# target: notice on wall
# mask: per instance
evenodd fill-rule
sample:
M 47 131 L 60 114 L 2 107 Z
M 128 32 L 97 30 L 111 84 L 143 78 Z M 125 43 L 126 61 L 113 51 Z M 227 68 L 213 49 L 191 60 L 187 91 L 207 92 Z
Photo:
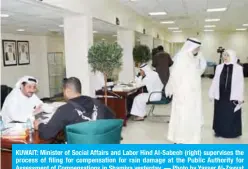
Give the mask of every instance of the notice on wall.
M 141 144 L 137 145 L 120 145 L 80 145 L 60 144 L 56 145 L 54 144 L 40 145 L 36 144 L 26 145 L 17 145 L 13 145 L 12 158 L 12 168 L 19 169 L 245 169 L 248 165 L 248 145 L 168 145 L 145 145 Z

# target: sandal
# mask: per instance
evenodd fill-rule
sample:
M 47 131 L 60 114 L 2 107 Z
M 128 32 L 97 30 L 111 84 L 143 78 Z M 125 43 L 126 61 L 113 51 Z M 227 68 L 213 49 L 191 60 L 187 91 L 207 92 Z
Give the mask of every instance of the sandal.
M 144 121 L 144 118 L 139 117 L 135 117 L 131 120 L 136 121 Z

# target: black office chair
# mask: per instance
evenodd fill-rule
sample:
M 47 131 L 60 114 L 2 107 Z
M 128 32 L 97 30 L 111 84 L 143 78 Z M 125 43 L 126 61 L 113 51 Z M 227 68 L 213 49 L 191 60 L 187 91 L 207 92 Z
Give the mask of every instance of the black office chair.
M 148 102 L 145 104 L 150 105 L 151 105 L 151 107 L 148 114 L 148 118 L 149 116 L 152 117 L 170 117 L 170 115 L 158 115 L 153 113 L 156 105 L 166 105 L 170 103 L 171 103 L 172 99 L 172 97 L 170 98 L 171 97 L 166 97 L 164 93 L 164 91 L 154 91 L 156 92 L 152 92 L 149 96 Z M 162 97 L 161 100 L 157 101 L 151 101 L 150 99 L 153 94 L 155 94 L 156 93 L 161 93 Z
M 1 109 L 2 107 L 4 102 L 9 93 L 12 91 L 12 88 L 6 85 L 1 85 L 1 99 L 0 97 L 1 101 Z

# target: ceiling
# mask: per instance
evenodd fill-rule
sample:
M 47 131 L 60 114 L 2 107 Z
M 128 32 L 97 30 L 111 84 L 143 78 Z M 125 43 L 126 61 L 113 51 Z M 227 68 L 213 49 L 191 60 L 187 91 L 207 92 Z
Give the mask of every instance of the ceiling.
M 7 14 L 10 16 L 5 18 L 1 18 L 1 26 L 2 32 L 9 33 L 33 34 L 38 35 L 42 35 L 54 32 L 60 32 L 62 28 L 59 27 L 59 25 L 63 24 L 63 18 L 64 16 L 75 15 L 75 13 L 73 13 L 57 8 L 48 6 L 36 1 L 30 2 L 31 1 L 13 0 L 2 0 L 1 9 L 1 13 L 3 14 Z M 18 29 L 25 29 L 25 31 L 23 32 L 19 32 L 15 31 Z
M 178 27 L 183 31 L 193 30 L 194 31 L 200 31 L 204 30 L 204 25 L 216 25 L 216 28 L 212 28 L 215 30 L 224 31 L 234 31 L 238 28 L 242 28 L 244 24 L 248 24 L 248 0 L 137 0 L 133 2 L 129 0 L 118 0 L 123 4 L 131 8 L 141 15 L 158 22 L 163 21 L 171 20 L 175 21 L 175 24 L 165 25 L 167 24 L 160 24 L 166 28 L 171 27 Z M 63 17 L 67 16 L 78 15 L 75 13 L 51 6 L 38 1 L 26 0 L 1 0 L 1 14 L 9 14 L 9 17 L 5 18 L 1 18 L 1 26 L 2 32 L 7 33 L 32 34 L 33 35 L 63 35 L 63 28 L 58 26 L 63 24 Z M 115 35 L 117 31 L 117 26 L 97 19 L 93 19 L 93 29 L 98 32 L 95 36 Z M 221 12 L 207 13 L 205 9 L 212 8 L 219 8 L 221 7 L 227 7 L 227 11 Z M 148 12 L 160 12 L 163 11 L 167 12 L 167 15 L 163 16 L 149 16 Z M 208 23 L 204 22 L 206 18 L 219 18 L 220 22 Z M 17 32 L 16 29 L 25 29 L 25 32 Z
M 63 24 L 63 17 L 76 15 L 78 14 L 58 8 L 50 6 L 41 2 L 36 1 L 24 0 L 2 0 L 1 9 L 1 14 L 7 14 L 10 16 L 5 18 L 1 18 L 1 31 L 4 33 L 16 33 L 20 34 L 43 35 L 63 35 L 63 27 L 58 26 Z M 105 36 L 106 35 L 111 35 L 116 34 L 117 30 L 117 26 L 102 21 L 97 19 L 93 19 L 93 30 L 98 32 L 97 35 Z M 26 30 L 22 32 L 18 32 L 17 29 L 23 29 Z
M 117 34 L 118 26 L 116 25 L 111 24 L 107 22 L 97 19 L 94 18 L 93 21 L 93 30 L 99 32 L 96 34 L 109 35 L 115 35 Z
M 126 0 L 118 0 L 123 4 L 131 8 L 135 11 L 141 15 L 152 19 L 158 22 L 169 20 L 175 21 L 175 24 L 169 25 L 164 24 L 164 28 L 173 27 L 179 27 L 182 31 L 187 30 L 194 30 L 200 31 L 204 30 L 204 25 L 216 25 L 216 29 L 215 27 L 214 30 L 225 31 L 236 31 L 237 28 L 242 28 L 244 24 L 248 24 L 248 0 L 138 0 L 134 1 Z M 223 12 L 216 12 L 210 13 L 206 12 L 207 9 L 212 8 L 222 8 L 227 7 L 227 11 Z M 166 12 L 168 15 L 160 16 L 149 16 L 149 12 Z M 221 20 L 218 22 L 212 22 L 208 23 L 204 21 L 208 18 L 216 18 Z

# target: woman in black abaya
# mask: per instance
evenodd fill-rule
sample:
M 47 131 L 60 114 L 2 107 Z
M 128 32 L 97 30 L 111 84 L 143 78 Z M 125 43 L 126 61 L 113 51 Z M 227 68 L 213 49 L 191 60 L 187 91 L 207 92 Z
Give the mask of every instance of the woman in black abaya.
M 242 127 L 241 112 L 241 108 L 236 108 L 243 103 L 244 99 L 243 92 L 244 94 L 244 81 L 243 68 L 237 64 L 237 60 L 235 51 L 227 50 L 224 54 L 224 63 L 217 66 L 215 74 L 209 93 L 210 98 L 214 100 L 214 111 L 213 130 L 215 131 L 215 135 L 226 138 L 234 138 L 238 137 L 242 135 Z

